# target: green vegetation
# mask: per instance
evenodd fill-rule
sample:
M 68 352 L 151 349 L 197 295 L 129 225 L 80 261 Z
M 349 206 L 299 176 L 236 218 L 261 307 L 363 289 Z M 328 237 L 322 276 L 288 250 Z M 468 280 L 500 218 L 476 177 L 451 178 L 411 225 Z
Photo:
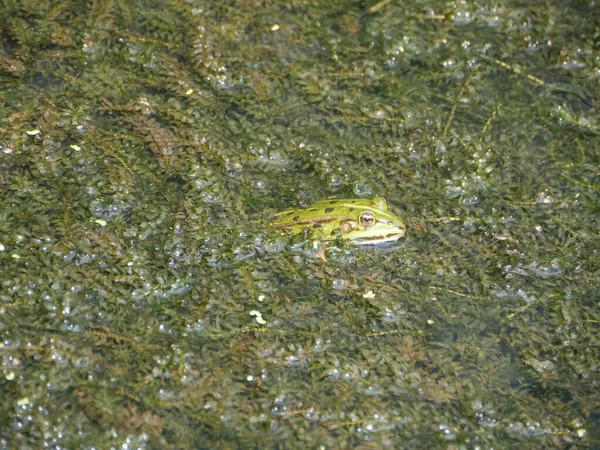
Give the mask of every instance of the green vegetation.
M 261 1 L 0 0 L 0 448 L 262 448 L 559 448 L 600 446 L 600 241 L 599 237 L 600 55 L 596 5 L 588 2 L 539 2 Z M 333 242 L 324 261 L 296 237 L 274 235 L 265 224 L 270 213 L 327 198 L 369 197 L 384 195 L 409 231 L 396 247 L 364 249 Z

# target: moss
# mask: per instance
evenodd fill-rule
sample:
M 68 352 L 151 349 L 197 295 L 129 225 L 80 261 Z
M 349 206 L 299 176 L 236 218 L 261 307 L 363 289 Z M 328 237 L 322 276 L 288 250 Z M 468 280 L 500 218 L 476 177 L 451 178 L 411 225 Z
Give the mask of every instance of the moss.
M 506 1 L 488 8 L 473 4 L 378 2 L 369 5 L 352 2 L 201 2 L 47 1 L 3 0 L 0 4 L 0 385 L 0 448 L 131 446 L 150 448 L 317 448 L 429 448 L 470 446 L 533 447 L 598 446 L 598 373 L 598 151 L 596 21 L 586 5 L 536 5 Z M 324 198 L 383 195 L 410 226 L 401 246 L 364 250 L 340 244 L 329 246 L 325 262 L 299 237 L 276 237 L 265 224 L 269 213 Z

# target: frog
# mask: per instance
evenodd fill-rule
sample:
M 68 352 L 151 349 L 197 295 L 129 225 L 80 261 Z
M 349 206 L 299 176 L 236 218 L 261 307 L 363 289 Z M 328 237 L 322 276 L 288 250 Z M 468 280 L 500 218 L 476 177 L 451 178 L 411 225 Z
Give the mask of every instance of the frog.
M 386 199 L 379 196 L 371 198 L 332 199 L 320 200 L 305 208 L 291 208 L 275 214 L 272 224 L 279 232 L 293 234 L 308 233 L 311 239 L 326 242 L 339 238 L 352 244 L 360 246 L 375 245 L 393 242 L 405 236 L 406 232 L 406 226 L 403 220 L 390 211 Z

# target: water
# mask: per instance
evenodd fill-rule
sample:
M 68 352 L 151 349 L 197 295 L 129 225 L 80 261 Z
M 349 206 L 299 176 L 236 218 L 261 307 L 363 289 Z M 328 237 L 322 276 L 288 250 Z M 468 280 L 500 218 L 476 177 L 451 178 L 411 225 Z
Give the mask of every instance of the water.
M 590 2 L 532 5 L 515 2 L 228 2 L 203 1 L 59 3 L 6 0 L 0 3 L 0 350 L 1 375 L 0 448 L 349 448 L 466 448 L 599 446 L 598 180 L 599 118 L 595 102 L 598 94 L 597 4 Z M 344 197 L 383 195 L 408 225 L 408 236 L 396 247 L 363 249 L 342 245 L 314 246 L 303 239 L 275 236 L 265 223 L 271 212 L 333 196 Z

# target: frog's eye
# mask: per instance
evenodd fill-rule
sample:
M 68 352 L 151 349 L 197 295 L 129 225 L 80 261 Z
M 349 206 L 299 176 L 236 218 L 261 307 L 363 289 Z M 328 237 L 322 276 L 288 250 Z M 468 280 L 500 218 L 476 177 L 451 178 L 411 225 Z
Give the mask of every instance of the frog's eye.
M 366 211 L 362 213 L 361 213 L 359 217 L 359 221 L 360 225 L 367 229 L 371 227 L 375 224 L 376 220 L 375 215 L 370 211 Z

